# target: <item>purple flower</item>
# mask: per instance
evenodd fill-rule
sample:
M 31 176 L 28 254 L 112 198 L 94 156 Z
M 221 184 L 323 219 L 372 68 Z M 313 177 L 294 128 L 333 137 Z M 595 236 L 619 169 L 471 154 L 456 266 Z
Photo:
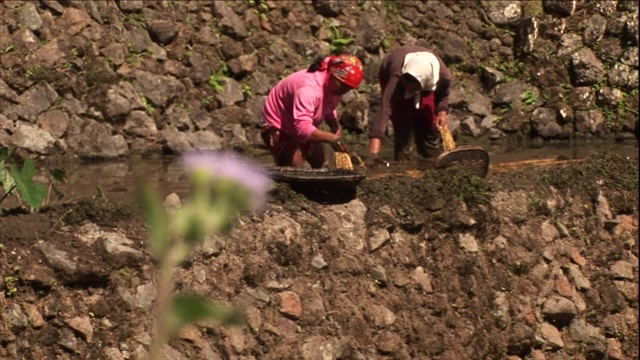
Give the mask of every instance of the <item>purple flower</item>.
M 248 159 L 240 157 L 238 155 L 222 152 L 205 151 L 207 152 L 188 152 L 183 155 L 183 161 L 186 171 L 204 170 L 213 178 L 233 180 L 248 190 L 252 193 L 254 201 L 254 206 L 257 208 L 262 206 L 266 200 L 266 194 L 271 188 L 272 182 L 264 168 Z

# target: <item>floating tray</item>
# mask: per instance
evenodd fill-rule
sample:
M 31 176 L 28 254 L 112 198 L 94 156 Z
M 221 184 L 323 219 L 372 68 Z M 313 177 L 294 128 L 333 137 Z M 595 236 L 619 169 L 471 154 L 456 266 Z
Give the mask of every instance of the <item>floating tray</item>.
M 460 166 L 466 168 L 478 176 L 483 178 L 487 176 L 489 168 L 489 155 L 487 151 L 480 147 L 476 146 L 460 146 L 453 150 L 444 152 L 437 159 L 435 165 L 439 168 L 445 168 L 453 166 Z
M 292 185 L 301 186 L 311 189 L 324 190 L 332 190 L 337 189 L 342 190 L 355 188 L 367 176 L 363 173 L 358 171 L 341 169 L 304 169 L 289 167 L 267 167 L 266 169 L 272 179 L 277 182 L 288 183 Z

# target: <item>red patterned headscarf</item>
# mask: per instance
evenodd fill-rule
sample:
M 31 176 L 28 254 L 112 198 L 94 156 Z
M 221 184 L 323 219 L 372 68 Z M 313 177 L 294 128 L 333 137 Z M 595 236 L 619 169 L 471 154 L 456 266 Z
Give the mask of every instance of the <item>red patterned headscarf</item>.
M 326 63 L 326 69 L 334 76 L 342 82 L 353 88 L 358 88 L 362 80 L 364 75 L 361 61 L 356 56 L 343 54 L 344 55 L 331 56 Z

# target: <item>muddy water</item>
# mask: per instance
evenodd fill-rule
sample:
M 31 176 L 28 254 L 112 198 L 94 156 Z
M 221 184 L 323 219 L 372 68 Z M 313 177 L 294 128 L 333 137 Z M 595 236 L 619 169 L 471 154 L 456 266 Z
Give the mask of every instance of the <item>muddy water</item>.
M 174 191 L 182 196 L 188 193 L 189 185 L 179 161 L 174 156 L 156 159 L 131 159 L 121 162 L 93 163 L 81 162 L 68 162 L 43 164 L 47 168 L 58 167 L 64 169 L 68 177 L 68 183 L 57 186 L 65 194 L 61 201 L 72 201 L 97 196 L 99 187 L 110 200 L 134 202 L 136 184 L 142 182 L 153 185 L 163 197 Z M 599 151 L 610 151 L 630 156 L 638 156 L 638 143 L 610 144 L 572 146 L 562 145 L 539 148 L 529 148 L 487 147 L 491 157 L 489 176 L 493 173 L 504 171 L 515 171 L 526 167 L 551 166 L 583 159 L 589 155 Z M 370 170 L 366 173 L 371 179 L 384 175 L 400 173 L 418 175 L 433 168 L 433 161 L 416 161 L 399 164 L 391 161 L 389 167 L 380 167 L 374 170 Z M 264 151 L 256 158 L 260 163 L 271 165 L 269 156 Z M 14 196 L 5 200 L 0 206 L 6 208 L 16 201 Z M 390 154 L 384 154 L 384 158 L 391 160 Z M 354 158 L 354 165 L 359 164 Z

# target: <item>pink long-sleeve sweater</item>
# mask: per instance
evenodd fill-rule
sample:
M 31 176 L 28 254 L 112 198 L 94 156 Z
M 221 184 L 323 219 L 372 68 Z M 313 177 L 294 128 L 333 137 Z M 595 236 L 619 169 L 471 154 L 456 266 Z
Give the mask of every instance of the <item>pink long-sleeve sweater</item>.
M 288 76 L 277 84 L 270 92 L 262 111 L 263 118 L 267 124 L 298 138 L 302 142 L 308 141 L 313 131 L 317 129 L 323 121 L 337 121 L 336 107 L 340 103 L 342 96 L 330 94 L 325 85 L 331 75 L 326 71 L 307 72 L 307 70 L 302 70 Z M 323 61 L 328 61 L 328 58 Z

